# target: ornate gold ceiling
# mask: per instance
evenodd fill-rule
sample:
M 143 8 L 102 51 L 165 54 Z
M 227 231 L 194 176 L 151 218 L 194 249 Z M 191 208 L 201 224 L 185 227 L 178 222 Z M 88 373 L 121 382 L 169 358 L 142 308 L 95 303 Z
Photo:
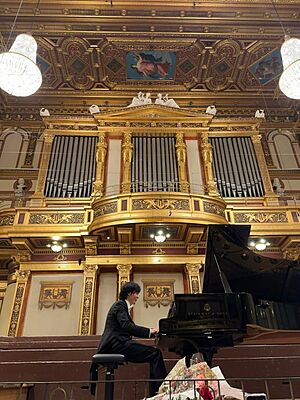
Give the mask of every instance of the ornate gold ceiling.
M 296 122 L 299 118 L 299 102 L 288 99 L 278 90 L 278 79 L 281 69 L 278 51 L 283 40 L 284 32 L 300 38 L 300 5 L 298 0 L 274 1 L 255 1 L 177 1 L 90 1 L 82 0 L 74 1 L 24 0 L 12 32 L 11 30 L 20 2 L 19 0 L 0 1 L 0 26 L 5 45 L 9 48 L 17 33 L 32 32 L 38 43 L 38 62 L 43 74 L 43 85 L 35 95 L 27 98 L 16 98 L 0 92 L 0 113 L 3 120 L 13 114 L 22 114 L 25 119 L 38 119 L 41 106 L 47 107 L 51 113 L 88 113 L 89 105 L 96 104 L 102 108 L 127 106 L 138 90 L 151 92 L 155 98 L 158 92 L 167 93 L 182 107 L 192 107 L 202 109 L 213 103 L 223 115 L 253 115 L 257 108 L 267 109 L 268 116 L 285 116 Z M 174 72 L 170 79 L 146 79 L 142 76 L 138 79 L 129 78 L 128 71 L 129 66 L 128 53 L 142 54 L 156 51 L 174 54 Z

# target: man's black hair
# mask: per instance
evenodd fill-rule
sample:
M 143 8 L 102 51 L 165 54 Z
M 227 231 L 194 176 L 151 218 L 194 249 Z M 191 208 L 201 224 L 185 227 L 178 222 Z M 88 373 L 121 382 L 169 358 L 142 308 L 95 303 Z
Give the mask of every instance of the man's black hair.
M 128 282 L 123 285 L 119 294 L 119 299 L 122 300 L 126 300 L 129 294 L 134 293 L 140 293 L 141 289 L 141 287 L 135 282 L 131 282 Z

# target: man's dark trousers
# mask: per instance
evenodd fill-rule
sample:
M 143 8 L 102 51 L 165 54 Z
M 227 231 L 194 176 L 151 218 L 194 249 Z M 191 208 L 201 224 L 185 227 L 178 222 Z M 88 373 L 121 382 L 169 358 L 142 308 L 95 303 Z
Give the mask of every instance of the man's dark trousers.
M 139 363 L 150 363 L 150 379 L 158 380 L 156 381 L 149 382 L 149 395 L 150 397 L 154 396 L 157 392 L 162 382 L 167 374 L 162 354 L 160 349 L 142 344 L 136 342 L 131 340 L 120 346 L 114 346 L 114 353 L 118 353 L 123 354 L 128 362 Z

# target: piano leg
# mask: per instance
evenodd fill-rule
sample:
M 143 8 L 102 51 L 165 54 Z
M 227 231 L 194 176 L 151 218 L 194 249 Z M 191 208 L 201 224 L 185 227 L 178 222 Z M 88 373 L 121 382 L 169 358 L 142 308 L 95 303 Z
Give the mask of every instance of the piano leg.
M 199 352 L 201 352 L 203 356 L 204 361 L 205 361 L 210 368 L 212 367 L 212 362 L 214 354 L 217 352 L 217 348 L 215 348 L 211 347 L 213 348 L 199 349 Z
M 212 362 L 214 354 L 217 353 L 218 348 L 211 347 L 209 348 L 199 348 L 196 350 L 195 348 L 194 350 L 191 354 L 191 352 L 185 353 L 185 363 L 187 367 L 190 367 L 191 363 L 192 358 L 193 360 L 193 355 L 198 352 L 202 354 L 204 360 L 211 369 L 212 365 Z

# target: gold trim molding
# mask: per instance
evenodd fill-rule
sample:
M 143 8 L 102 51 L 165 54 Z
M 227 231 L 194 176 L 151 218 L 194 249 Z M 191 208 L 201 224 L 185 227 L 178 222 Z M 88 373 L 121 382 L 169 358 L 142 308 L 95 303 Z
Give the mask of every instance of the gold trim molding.
M 16 336 L 18 331 L 21 313 L 24 301 L 24 297 L 26 289 L 31 272 L 28 270 L 23 270 L 21 271 L 16 271 L 16 279 L 17 277 L 13 306 L 12 313 L 10 319 L 8 332 L 8 336 Z
M 79 335 L 88 335 L 92 334 L 93 322 L 93 311 L 95 307 L 95 295 L 96 281 L 96 277 L 98 266 L 94 264 L 84 264 L 83 268 L 84 272 L 84 277 L 82 298 L 80 318 L 79 331 Z

